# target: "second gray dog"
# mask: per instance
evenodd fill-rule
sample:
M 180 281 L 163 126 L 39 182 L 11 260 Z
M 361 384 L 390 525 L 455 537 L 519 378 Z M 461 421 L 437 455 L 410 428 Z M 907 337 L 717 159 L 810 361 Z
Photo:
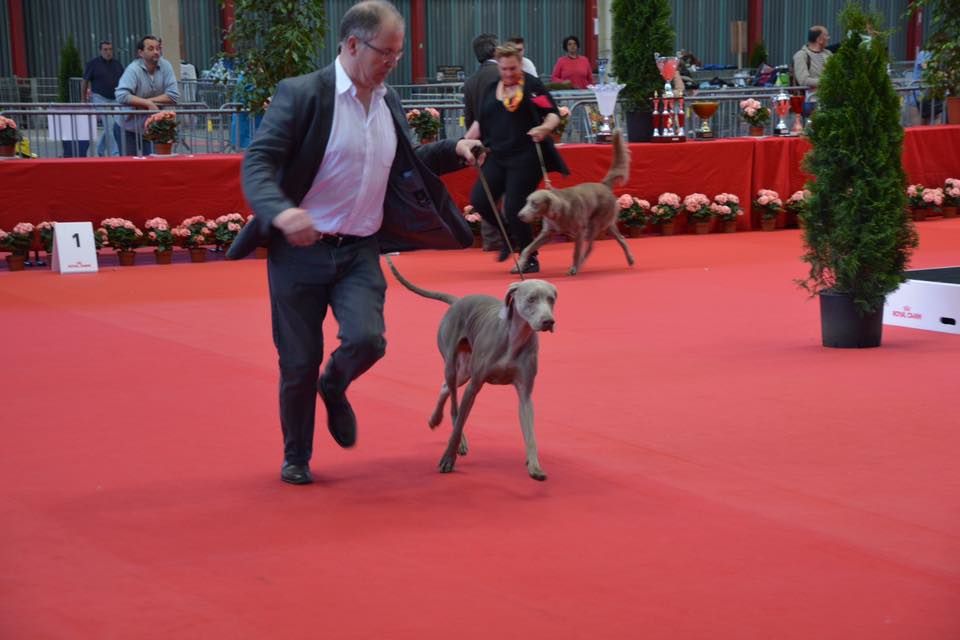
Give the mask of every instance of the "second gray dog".
M 584 262 L 592 251 L 595 240 L 605 233 L 610 233 L 620 245 L 625 255 L 628 265 L 634 265 L 634 258 L 627 243 L 617 228 L 618 204 L 612 188 L 616 181 L 625 182 L 629 175 L 630 157 L 629 150 L 623 142 L 621 133 L 619 129 L 613 131 L 612 144 L 613 155 L 610 169 L 601 182 L 580 184 L 563 189 L 550 189 L 538 190 L 529 195 L 525 205 L 518 213 L 520 220 L 529 223 L 542 218 L 543 223 L 541 232 L 523 251 L 519 259 L 519 269 L 523 268 L 532 253 L 549 240 L 556 231 L 574 239 L 573 263 L 567 273 L 574 276 L 582 267 Z

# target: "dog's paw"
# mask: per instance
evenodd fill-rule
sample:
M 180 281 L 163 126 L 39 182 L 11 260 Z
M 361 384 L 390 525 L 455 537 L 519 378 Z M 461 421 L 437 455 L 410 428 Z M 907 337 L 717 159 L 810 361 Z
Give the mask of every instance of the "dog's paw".
M 633 266 L 635 263 L 635 261 L 633 257 L 628 255 L 627 260 L 629 266 Z
M 572 276 L 577 274 L 578 270 L 575 266 L 572 266 L 568 271 L 568 275 Z
M 442 412 L 432 414 L 428 421 L 428 425 L 430 429 L 435 429 L 441 424 L 442 420 Z
M 525 459 L 523 464 L 527 467 L 529 475 L 534 479 L 539 481 L 543 481 L 547 479 L 546 474 L 538 464 L 531 466 L 531 464 Z
M 458 454 L 461 456 L 465 456 L 468 454 L 469 448 L 465 439 L 462 439 L 460 444 L 458 448 Z
M 530 477 L 538 481 L 546 481 L 547 477 L 543 470 L 539 468 L 532 470 L 528 470 Z
M 441 459 L 438 464 L 438 468 L 441 473 L 449 473 L 453 471 L 456 459 L 456 456 L 449 456 L 445 454 Z

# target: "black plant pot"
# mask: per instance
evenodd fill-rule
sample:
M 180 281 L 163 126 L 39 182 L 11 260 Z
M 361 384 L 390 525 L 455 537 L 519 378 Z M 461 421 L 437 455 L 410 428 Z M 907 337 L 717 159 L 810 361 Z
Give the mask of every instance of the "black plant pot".
M 836 348 L 869 348 L 881 346 L 883 307 L 866 315 L 861 314 L 850 295 L 828 291 L 819 293 L 821 314 L 822 346 Z
M 628 111 L 626 115 L 628 139 L 629 142 L 648 142 L 652 139 L 653 129 L 653 117 L 651 112 Z

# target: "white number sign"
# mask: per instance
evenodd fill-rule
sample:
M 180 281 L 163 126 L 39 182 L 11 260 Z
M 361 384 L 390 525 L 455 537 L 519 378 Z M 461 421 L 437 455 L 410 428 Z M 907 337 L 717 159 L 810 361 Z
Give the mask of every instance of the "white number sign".
M 71 273 L 86 273 L 99 271 L 93 232 L 92 222 L 71 222 L 69 223 L 55 223 L 54 228 L 53 254 L 51 267 L 53 271 L 58 271 L 62 274 Z

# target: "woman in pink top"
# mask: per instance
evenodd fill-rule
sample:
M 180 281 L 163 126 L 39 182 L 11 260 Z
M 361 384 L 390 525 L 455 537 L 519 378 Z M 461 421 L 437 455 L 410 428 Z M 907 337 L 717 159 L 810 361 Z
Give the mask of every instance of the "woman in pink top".
M 586 57 L 578 55 L 580 43 L 576 36 L 572 35 L 564 39 L 564 48 L 567 53 L 558 59 L 551 74 L 551 82 L 560 82 L 569 81 L 574 89 L 586 89 L 593 81 L 592 65 Z

